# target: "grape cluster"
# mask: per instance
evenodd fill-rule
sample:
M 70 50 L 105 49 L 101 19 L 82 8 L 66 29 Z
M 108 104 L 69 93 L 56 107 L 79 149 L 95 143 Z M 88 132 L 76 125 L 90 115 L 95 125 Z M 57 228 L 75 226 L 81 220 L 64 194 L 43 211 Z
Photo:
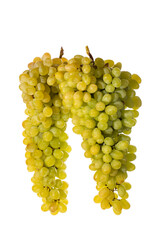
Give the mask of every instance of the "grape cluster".
M 70 117 L 74 125 L 73 131 L 82 136 L 82 147 L 85 151 L 84 156 L 91 159 L 90 170 L 95 171 L 94 178 L 97 184 L 98 195 L 94 196 L 94 201 L 101 204 L 101 209 L 107 209 L 112 207 L 115 214 L 119 215 L 123 209 L 129 209 L 130 205 L 127 200 L 128 196 L 127 190 L 131 189 L 131 185 L 125 181 L 127 177 L 127 171 L 133 171 L 136 166 L 132 163 L 136 158 L 136 147 L 130 144 L 130 137 L 128 136 L 131 132 L 132 127 L 136 125 L 136 119 L 139 114 L 137 110 L 141 105 L 141 101 L 135 92 L 141 82 L 141 78 L 136 74 L 131 75 L 128 71 L 121 71 L 122 64 L 119 62 L 115 64 L 112 60 L 104 60 L 100 58 L 94 59 L 86 47 L 89 57 L 84 57 L 78 54 L 69 60 L 62 57 L 51 59 L 50 53 L 45 53 L 41 58 L 37 57 L 28 65 L 29 69 L 23 72 L 20 76 L 20 88 L 23 100 L 27 107 L 25 111 L 28 117 L 23 123 L 24 130 L 23 134 L 26 147 L 26 162 L 28 171 L 35 171 L 32 179 L 33 185 L 32 189 L 38 196 L 42 197 L 43 204 L 41 208 L 44 211 L 50 210 L 53 215 L 67 210 L 67 192 L 68 184 L 63 180 L 67 177 L 65 172 L 66 166 L 65 162 L 71 149 L 67 142 L 68 137 L 65 132 L 66 128 L 66 123 Z

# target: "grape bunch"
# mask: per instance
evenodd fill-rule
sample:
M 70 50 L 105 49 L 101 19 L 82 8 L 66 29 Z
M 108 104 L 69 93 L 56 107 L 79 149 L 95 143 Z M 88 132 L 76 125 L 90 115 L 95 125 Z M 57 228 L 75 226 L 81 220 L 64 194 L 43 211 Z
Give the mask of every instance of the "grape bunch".
M 67 209 L 67 193 L 68 183 L 63 180 L 67 177 L 65 172 L 66 166 L 65 162 L 71 149 L 67 142 L 68 137 L 65 132 L 68 119 L 71 118 L 74 126 L 72 131 L 81 135 L 83 140 L 81 145 L 85 152 L 84 156 L 91 159 L 90 170 L 95 171 L 94 178 L 98 192 L 94 199 L 94 203 L 100 203 L 102 209 L 108 209 L 112 207 L 115 214 L 120 215 L 123 209 L 129 209 L 131 204 L 126 200 L 128 197 L 128 191 L 131 187 L 130 183 L 126 182 L 128 171 L 133 171 L 136 166 L 132 163 L 136 158 L 136 147 L 130 144 L 131 140 L 129 136 L 139 114 L 137 110 L 141 105 L 141 100 L 136 94 L 135 90 L 138 89 L 142 79 L 136 74 L 132 74 L 127 71 L 121 71 L 122 65 L 119 61 L 116 65 L 112 60 L 103 60 L 101 57 L 94 60 L 87 46 L 86 48 L 88 57 L 77 55 L 69 60 L 63 57 L 63 49 L 61 49 L 59 58 L 51 58 L 50 53 L 45 53 L 42 58 L 36 57 L 32 62 L 27 65 L 29 69 L 23 72 L 20 76 L 20 88 L 23 100 L 26 105 L 25 113 L 29 117 L 22 123 L 24 130 L 23 134 L 26 147 L 26 162 L 28 171 L 34 172 L 32 179 L 33 185 L 32 189 L 38 196 L 42 198 L 43 203 L 41 207 L 43 211 L 49 211 L 54 215 L 60 212 L 64 213 Z

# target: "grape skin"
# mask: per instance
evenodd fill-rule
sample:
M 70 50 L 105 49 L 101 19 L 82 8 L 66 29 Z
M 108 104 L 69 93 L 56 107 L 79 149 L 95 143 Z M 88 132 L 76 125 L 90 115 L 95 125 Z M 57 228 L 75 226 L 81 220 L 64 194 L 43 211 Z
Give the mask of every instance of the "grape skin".
M 22 97 L 26 107 L 27 119 L 22 123 L 24 130 L 23 134 L 26 147 L 26 162 L 28 171 L 34 172 L 32 179 L 33 185 L 32 190 L 43 200 L 42 211 L 50 211 L 52 215 L 66 212 L 68 203 L 67 198 L 67 192 L 68 184 L 63 180 L 67 177 L 65 172 L 66 166 L 65 162 L 71 149 L 67 142 L 68 137 L 65 132 L 68 119 L 72 118 L 74 132 L 81 135 L 83 140 L 82 147 L 85 151 L 84 155 L 88 158 L 91 158 L 90 170 L 95 171 L 94 179 L 97 183 L 96 187 L 99 192 L 94 199 L 95 203 L 100 203 L 102 209 L 107 209 L 112 207 L 115 214 L 120 215 L 123 209 L 129 209 L 130 205 L 126 199 L 128 196 L 127 190 L 131 189 L 131 185 L 125 181 L 127 177 L 127 171 L 133 171 L 136 167 L 131 161 L 135 160 L 136 147 L 130 144 L 130 139 L 128 135 L 135 124 L 138 113 L 137 109 L 142 105 L 141 99 L 136 95 L 135 90 L 138 89 L 142 79 L 136 74 L 131 74 L 126 71 L 121 71 L 122 63 L 114 64 L 113 60 L 104 60 L 100 58 L 95 58 L 94 64 L 91 58 L 78 55 L 68 61 L 66 58 L 51 58 L 50 53 L 45 53 L 41 58 L 37 57 L 28 65 L 29 69 L 23 72 L 19 77 L 20 83 L 19 87 L 22 92 Z

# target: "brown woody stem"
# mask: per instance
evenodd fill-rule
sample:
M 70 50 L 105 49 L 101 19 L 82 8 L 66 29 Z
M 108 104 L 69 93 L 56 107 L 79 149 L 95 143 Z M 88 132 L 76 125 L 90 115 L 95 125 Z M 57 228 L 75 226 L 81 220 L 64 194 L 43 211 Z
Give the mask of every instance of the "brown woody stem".
M 86 52 L 88 56 L 89 56 L 93 63 L 94 66 L 94 59 L 91 53 L 90 52 L 89 48 L 90 47 L 86 46 Z
M 61 46 L 59 58 L 63 58 L 62 57 L 64 54 L 63 46 L 62 48 Z

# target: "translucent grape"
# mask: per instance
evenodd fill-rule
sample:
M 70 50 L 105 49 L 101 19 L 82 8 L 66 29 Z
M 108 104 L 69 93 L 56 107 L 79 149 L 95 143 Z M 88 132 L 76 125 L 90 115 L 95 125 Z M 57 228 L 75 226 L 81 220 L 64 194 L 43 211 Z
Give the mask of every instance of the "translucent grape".
M 46 167 L 50 167 L 54 165 L 55 164 L 55 160 L 54 156 L 51 155 L 51 156 L 46 157 L 45 159 L 45 163 Z

